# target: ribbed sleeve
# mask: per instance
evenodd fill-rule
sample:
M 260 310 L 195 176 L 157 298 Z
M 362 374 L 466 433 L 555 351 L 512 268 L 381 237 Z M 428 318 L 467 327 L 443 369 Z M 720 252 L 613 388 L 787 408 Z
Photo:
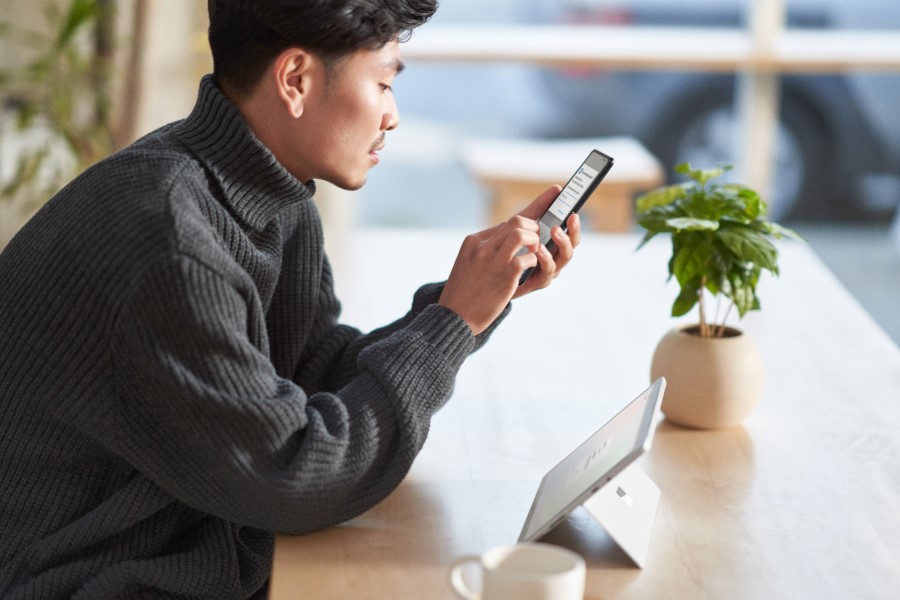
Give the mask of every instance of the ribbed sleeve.
M 246 323 L 262 316 L 253 310 L 254 296 L 242 292 L 209 268 L 186 258 L 158 266 L 146 273 L 130 295 L 116 325 L 112 348 L 117 384 L 122 400 L 122 418 L 113 438 L 103 440 L 174 497 L 232 521 L 272 531 L 300 533 L 339 523 L 382 500 L 401 481 L 425 439 L 430 417 L 448 398 L 455 374 L 475 344 L 464 322 L 451 312 L 436 305 L 429 306 L 404 327 L 365 348 L 359 355 L 359 372 L 349 384 L 338 390 L 308 395 L 302 388 L 277 374 L 264 353 L 265 336 L 251 334 L 265 330 Z

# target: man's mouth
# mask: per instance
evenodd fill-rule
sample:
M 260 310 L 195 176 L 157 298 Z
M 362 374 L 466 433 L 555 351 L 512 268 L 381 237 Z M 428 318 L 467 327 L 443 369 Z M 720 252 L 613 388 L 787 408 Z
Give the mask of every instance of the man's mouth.
M 372 146 L 369 153 L 376 153 L 382 151 L 385 146 L 385 137 L 383 134 Z

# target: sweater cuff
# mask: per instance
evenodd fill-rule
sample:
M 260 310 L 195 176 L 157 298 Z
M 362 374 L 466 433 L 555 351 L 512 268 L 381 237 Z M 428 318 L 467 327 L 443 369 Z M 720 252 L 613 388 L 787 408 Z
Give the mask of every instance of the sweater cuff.
M 455 371 L 459 369 L 466 358 L 474 349 L 476 339 L 467 323 L 452 310 L 435 303 L 427 306 L 422 311 L 414 320 L 412 326 L 430 346 L 439 351 L 447 360 L 451 369 Z
M 412 312 L 416 315 L 430 305 L 437 304 L 443 291 L 446 282 L 440 282 L 426 284 L 420 287 L 415 294 L 412 305 Z M 499 324 L 507 317 L 511 310 L 511 303 L 509 303 L 495 320 L 481 333 L 475 337 L 476 343 L 476 349 L 482 345 Z
M 415 292 L 412 304 L 412 312 L 416 314 L 423 310 L 427 307 L 438 302 L 442 293 L 446 282 L 439 282 L 435 283 L 429 283 L 422 286 Z

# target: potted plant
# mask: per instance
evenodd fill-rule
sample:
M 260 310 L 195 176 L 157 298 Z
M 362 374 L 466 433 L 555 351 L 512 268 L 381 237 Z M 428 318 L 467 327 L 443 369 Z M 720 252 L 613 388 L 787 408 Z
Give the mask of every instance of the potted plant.
M 671 316 L 683 316 L 697 306 L 699 310 L 699 323 L 675 328 L 664 336 L 653 354 L 651 377 L 665 376 L 669 382 L 661 410 L 669 420 L 682 425 L 703 428 L 720 428 L 739 424 L 757 403 L 762 390 L 762 362 L 757 348 L 750 335 L 725 323 L 735 309 L 741 318 L 749 311 L 761 309 L 756 290 L 762 270 L 778 276 L 778 252 L 769 237 L 803 239 L 793 231 L 767 220 L 767 205 L 758 193 L 742 184 L 713 182 L 731 168 L 728 164 L 711 169 L 695 169 L 684 162 L 675 168 L 690 179 L 685 183 L 660 187 L 637 198 L 638 224 L 647 231 L 638 248 L 659 234 L 670 234 L 673 253 L 668 264 L 669 276 L 678 282 L 680 291 L 672 307 Z

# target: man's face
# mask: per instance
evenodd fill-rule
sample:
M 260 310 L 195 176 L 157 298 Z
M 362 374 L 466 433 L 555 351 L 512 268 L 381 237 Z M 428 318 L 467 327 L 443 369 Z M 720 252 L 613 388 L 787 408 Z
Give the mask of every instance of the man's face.
M 324 87 L 320 86 L 307 101 L 301 121 L 303 153 L 310 178 L 322 179 L 345 189 L 358 189 L 365 183 L 369 169 L 379 163 L 378 153 L 385 144 L 385 132 L 395 128 L 399 122 L 399 115 L 391 87 L 396 76 L 403 68 L 399 51 L 399 43 L 394 41 L 375 51 L 362 50 L 352 54 L 327 73 Z

